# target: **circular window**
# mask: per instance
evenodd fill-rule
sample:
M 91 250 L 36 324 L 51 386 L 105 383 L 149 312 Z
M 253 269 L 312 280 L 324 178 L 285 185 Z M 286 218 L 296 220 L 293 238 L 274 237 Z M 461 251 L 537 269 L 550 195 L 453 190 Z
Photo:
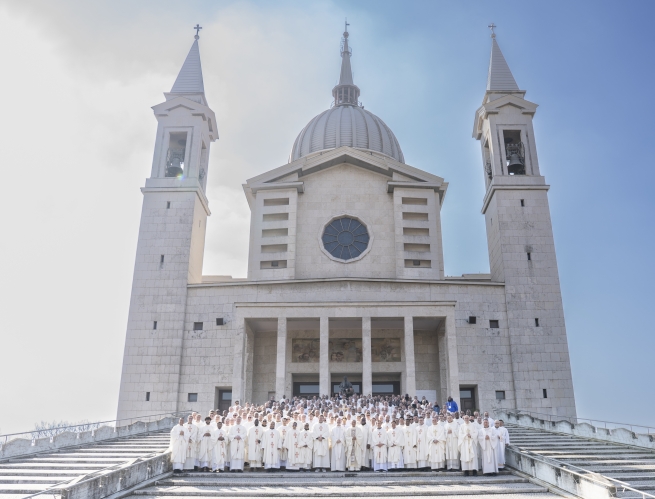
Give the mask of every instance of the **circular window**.
M 349 217 L 340 217 L 330 222 L 323 231 L 322 240 L 323 245 L 326 251 L 335 258 L 346 261 L 359 257 L 368 247 L 370 239 L 366 226 L 356 219 Z

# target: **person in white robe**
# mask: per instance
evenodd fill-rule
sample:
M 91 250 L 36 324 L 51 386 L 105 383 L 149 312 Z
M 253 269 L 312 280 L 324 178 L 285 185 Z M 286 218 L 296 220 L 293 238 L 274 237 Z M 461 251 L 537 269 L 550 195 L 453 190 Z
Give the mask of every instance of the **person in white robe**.
M 502 424 L 502 420 L 496 420 L 494 426 L 497 432 L 498 444 L 496 447 L 496 452 L 498 469 L 500 470 L 504 469 L 505 465 L 505 446 L 509 444 L 509 434 L 506 428 Z
M 229 437 L 227 432 L 223 427 L 223 423 L 218 420 L 216 424 L 217 428 L 214 432 L 216 443 L 214 447 L 214 451 L 212 471 L 217 473 L 224 471 L 227 458 L 227 442 Z
M 405 444 L 405 433 L 397 427 L 395 420 L 392 420 L 391 425 L 387 433 L 387 466 L 389 470 L 397 469 L 401 469 L 404 467 L 403 454 L 403 448 Z
M 459 427 L 458 444 L 460 454 L 461 468 L 464 472 L 465 476 L 469 476 L 471 471 L 475 477 L 477 474 L 478 463 L 477 456 L 477 446 L 478 432 L 474 425 L 470 423 L 469 416 L 463 416 L 464 423 Z
M 326 472 L 330 466 L 329 443 L 329 425 L 324 420 L 323 416 L 321 415 L 318 423 L 314 425 L 313 430 L 314 441 L 313 446 L 313 466 L 316 472 L 321 471 Z
M 338 417 L 336 420 L 336 426 L 330 431 L 331 451 L 331 471 L 345 471 L 346 463 L 346 456 L 345 452 L 346 446 L 344 428 L 342 425 L 342 418 Z
M 261 469 L 262 465 L 263 441 L 263 437 L 265 430 L 259 424 L 259 420 L 255 418 L 253 425 L 247 431 L 247 453 L 249 465 L 251 471 Z
M 433 417 L 427 432 L 429 464 L 432 470 L 438 470 L 446 467 L 445 458 L 446 439 L 445 428 L 443 425 L 438 424 L 436 417 Z
M 189 438 L 189 434 L 187 429 L 184 425 L 184 418 L 180 418 L 177 425 L 174 426 L 170 433 L 170 440 L 171 460 L 173 464 L 173 473 L 182 473 L 187 457 L 187 449 Z
M 299 439 L 300 441 L 299 445 L 302 450 L 302 460 L 303 466 L 299 468 L 302 471 L 309 471 L 312 467 L 314 438 L 314 433 L 310 429 L 309 423 L 305 423 L 304 428 L 300 435 Z
M 297 421 L 293 421 L 290 429 L 286 433 L 286 437 L 284 442 L 284 446 L 287 456 L 286 471 L 299 471 L 300 467 L 305 465 L 302 459 L 302 450 L 300 447 L 300 432 Z
M 489 422 L 486 418 L 483 423 L 483 429 L 479 431 L 478 438 L 482 452 L 482 473 L 485 475 L 490 475 L 495 476 L 498 472 L 496 449 L 498 445 L 498 434 L 495 428 L 489 426 Z
M 189 438 L 187 446 L 187 455 L 183 470 L 198 470 L 198 447 L 197 442 L 199 429 L 194 423 L 193 415 L 189 415 L 187 422 L 184 426 L 188 430 Z
M 362 470 L 367 471 L 370 469 L 370 456 L 371 452 L 370 447 L 370 434 L 371 426 L 368 422 L 366 417 L 362 417 L 360 427 L 362 431 L 362 438 L 361 451 L 362 453 L 360 461 Z
M 428 453 L 427 427 L 424 423 L 424 419 L 419 417 L 419 423 L 415 427 L 417 434 L 417 468 L 425 471 L 429 470 Z
M 205 425 L 199 428 L 199 434 L 198 432 L 200 443 L 198 457 L 200 471 L 209 472 L 212 465 L 214 449 L 216 441 L 213 434 L 214 428 L 211 423 L 212 423 L 211 419 L 209 416 L 205 418 Z
M 241 424 L 242 420 L 241 417 L 237 417 L 236 424 L 231 427 L 229 432 L 230 450 L 230 470 L 233 471 L 243 472 L 245 456 L 245 452 L 247 441 L 247 429 Z
M 269 428 L 265 433 L 263 437 L 263 446 L 264 451 L 263 456 L 263 460 L 266 470 L 270 472 L 280 468 L 280 455 L 279 455 L 282 444 L 279 432 L 275 429 L 276 423 L 272 421 Z
M 405 435 L 405 443 L 403 451 L 403 460 L 406 469 L 417 469 L 417 464 L 416 458 L 417 454 L 417 436 L 416 427 L 412 426 L 411 422 L 411 418 L 408 417 L 405 425 L 401 427 Z
M 280 434 L 280 441 L 281 445 L 280 454 L 280 469 L 286 469 L 288 461 L 288 451 L 285 445 L 286 440 L 289 429 L 290 431 L 290 426 L 288 426 L 289 420 L 288 416 L 284 416 L 280 425 L 276 424 L 276 428 Z
M 349 471 L 361 471 L 365 448 L 363 427 L 357 425 L 357 422 L 354 418 L 351 422 L 351 426 L 345 430 L 346 456 L 346 465 Z
M 458 440 L 459 426 L 454 420 L 453 416 L 450 413 L 447 418 L 447 421 L 444 426 L 446 437 L 446 464 L 449 471 L 451 470 L 456 471 L 460 469 L 460 461 Z
M 373 429 L 371 435 L 371 446 L 373 450 L 372 465 L 374 472 L 387 472 L 387 465 L 386 461 L 387 457 L 387 435 L 386 431 L 382 426 L 382 421 L 380 418 L 377 422 L 377 428 Z

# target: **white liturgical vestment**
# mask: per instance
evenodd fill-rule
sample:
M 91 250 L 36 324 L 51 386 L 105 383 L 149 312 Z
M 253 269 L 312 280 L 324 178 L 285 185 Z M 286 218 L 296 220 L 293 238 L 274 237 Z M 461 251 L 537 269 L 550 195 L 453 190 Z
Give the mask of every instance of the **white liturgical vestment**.
M 173 469 L 182 469 L 186 460 L 189 435 L 188 430 L 182 425 L 177 424 L 170 432 L 171 438 L 170 436 L 171 461 L 173 464 Z
M 461 468 L 464 471 L 477 470 L 478 466 L 477 448 L 478 440 L 478 432 L 476 427 L 470 423 L 465 423 L 460 425 L 458 439 L 458 443 L 460 452 Z

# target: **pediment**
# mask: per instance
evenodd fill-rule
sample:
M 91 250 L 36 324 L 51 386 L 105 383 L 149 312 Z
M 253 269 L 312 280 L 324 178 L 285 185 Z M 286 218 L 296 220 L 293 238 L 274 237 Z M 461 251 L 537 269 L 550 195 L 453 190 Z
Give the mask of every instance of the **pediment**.
M 397 187 L 425 188 L 439 191 L 442 199 L 448 185 L 443 178 L 386 157 L 350 147 L 345 146 L 300 159 L 247 180 L 243 186 L 250 203 L 253 194 L 260 190 L 282 189 L 295 188 L 300 193 L 304 192 L 303 179 L 310 175 L 319 175 L 324 171 L 339 165 L 346 164 L 386 177 L 388 181 L 388 192 L 392 192 Z
M 179 96 L 161 103 L 152 107 L 153 110 L 156 115 L 165 115 L 175 110 L 182 109 L 198 115 L 214 117 L 213 111 L 207 106 L 187 98 L 183 96 Z
M 508 94 L 496 99 L 486 102 L 476 111 L 474 124 L 473 137 L 479 139 L 481 134 L 483 120 L 488 118 L 489 114 L 494 114 L 499 113 L 502 108 L 512 107 L 522 114 L 526 114 L 533 116 L 536 112 L 538 104 L 532 102 L 524 99 L 514 94 Z

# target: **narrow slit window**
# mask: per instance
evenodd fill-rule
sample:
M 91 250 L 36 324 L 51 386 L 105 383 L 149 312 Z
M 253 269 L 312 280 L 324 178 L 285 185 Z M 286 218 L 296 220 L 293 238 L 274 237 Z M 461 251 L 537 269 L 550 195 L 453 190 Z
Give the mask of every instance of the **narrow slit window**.
M 163 264 L 164 262 L 164 257 L 165 259 L 164 255 L 160 255 L 160 263 Z
M 539 327 L 540 325 L 539 323 L 539 319 L 537 318 L 535 318 L 535 327 Z
M 153 330 L 157 330 L 157 325 L 158 325 L 157 321 L 153 321 Z
M 543 399 L 548 398 L 547 395 L 547 389 L 543 389 L 543 398 L 545 398 Z
M 171 205 L 171 202 L 169 201 L 167 201 L 167 205 L 166 208 L 169 209 L 170 209 Z
M 150 392 L 146 392 L 146 396 L 145 400 L 148 401 L 150 401 Z
M 527 260 L 530 261 L 531 261 L 531 253 L 529 252 L 527 252 Z
M 524 207 L 525 206 L 524 199 L 521 199 L 520 202 L 521 207 Z

